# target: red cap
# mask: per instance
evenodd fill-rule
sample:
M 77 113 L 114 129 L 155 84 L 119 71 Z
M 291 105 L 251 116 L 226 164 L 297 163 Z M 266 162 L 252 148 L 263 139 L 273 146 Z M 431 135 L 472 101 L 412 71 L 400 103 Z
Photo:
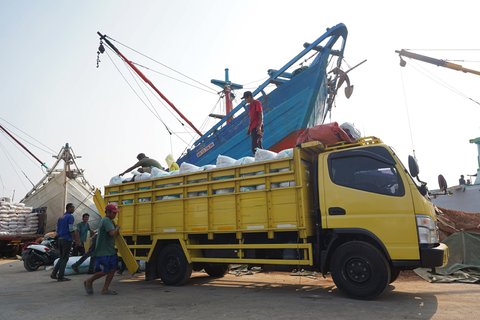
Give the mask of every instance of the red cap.
M 114 213 L 118 213 L 119 211 L 119 210 L 116 204 L 108 204 L 105 209 L 107 211 Z

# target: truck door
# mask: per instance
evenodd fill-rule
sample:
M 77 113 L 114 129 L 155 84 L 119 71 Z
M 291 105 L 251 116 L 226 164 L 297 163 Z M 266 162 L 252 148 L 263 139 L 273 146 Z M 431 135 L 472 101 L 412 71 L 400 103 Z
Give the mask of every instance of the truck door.
M 413 203 L 403 166 L 397 163 L 389 151 L 384 146 L 372 146 L 355 149 L 333 152 L 325 155 L 319 160 L 320 203 L 323 225 L 327 228 L 347 233 L 360 233 L 373 235 L 381 241 L 387 250 L 392 260 L 410 260 L 419 258 L 417 234 Z

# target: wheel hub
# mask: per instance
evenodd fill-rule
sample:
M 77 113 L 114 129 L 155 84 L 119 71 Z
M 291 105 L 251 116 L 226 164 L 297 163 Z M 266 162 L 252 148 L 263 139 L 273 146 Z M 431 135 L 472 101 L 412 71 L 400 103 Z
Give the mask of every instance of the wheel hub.
M 166 271 L 170 274 L 176 274 L 179 270 L 180 263 L 176 257 L 170 256 L 166 265 Z
M 356 258 L 354 259 L 350 259 L 345 265 L 345 273 L 348 278 L 352 281 L 358 283 L 362 283 L 366 282 L 370 279 L 371 275 L 371 269 L 369 264 L 363 259 Z

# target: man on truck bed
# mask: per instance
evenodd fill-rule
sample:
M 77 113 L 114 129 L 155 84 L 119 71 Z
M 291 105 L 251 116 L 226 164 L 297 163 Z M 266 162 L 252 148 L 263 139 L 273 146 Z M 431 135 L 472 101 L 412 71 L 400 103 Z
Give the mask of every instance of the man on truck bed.
M 121 176 L 139 167 L 141 167 L 138 171 L 142 173 L 146 172 L 150 173 L 152 167 L 156 167 L 163 170 L 163 168 L 158 161 L 155 160 L 148 157 L 143 153 L 137 154 L 137 158 L 138 162 L 120 174 L 118 175 Z

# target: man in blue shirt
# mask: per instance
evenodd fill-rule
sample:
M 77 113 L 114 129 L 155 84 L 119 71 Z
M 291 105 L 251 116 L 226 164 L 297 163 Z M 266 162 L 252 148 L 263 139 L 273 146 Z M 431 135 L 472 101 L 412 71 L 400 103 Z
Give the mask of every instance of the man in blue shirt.
M 57 224 L 57 231 L 56 229 L 58 240 L 59 260 L 55 266 L 50 277 L 59 281 L 69 281 L 70 279 L 64 277 L 65 268 L 68 261 L 70 252 L 72 245 L 74 237 L 78 244 L 77 233 L 75 232 L 73 212 L 75 211 L 75 206 L 71 203 L 66 204 L 66 211 L 63 216 L 58 219 Z

